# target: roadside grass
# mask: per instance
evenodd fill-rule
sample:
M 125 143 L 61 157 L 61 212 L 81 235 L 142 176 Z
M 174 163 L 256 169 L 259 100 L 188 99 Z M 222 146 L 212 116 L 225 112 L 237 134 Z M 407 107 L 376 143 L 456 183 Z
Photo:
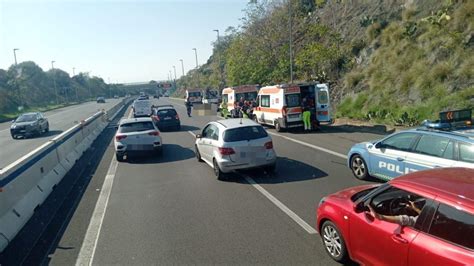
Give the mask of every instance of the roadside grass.
M 471 2 L 451 7 L 455 9 L 443 9 L 426 18 L 415 20 L 412 15 L 416 11 L 410 10 L 402 22 L 393 22 L 382 29 L 376 25 L 367 29 L 367 35 L 372 47 L 376 51 L 371 55 L 369 64 L 366 68 L 356 67 L 350 72 L 346 74 L 344 81 L 344 91 L 353 91 L 345 97 L 337 107 L 336 117 L 344 117 L 363 120 L 371 120 L 378 123 L 412 126 L 420 123 L 425 119 L 436 119 L 440 111 L 451 109 L 474 108 L 474 47 L 469 37 L 469 29 L 474 28 L 474 22 L 473 15 L 465 10 L 474 10 L 474 3 Z

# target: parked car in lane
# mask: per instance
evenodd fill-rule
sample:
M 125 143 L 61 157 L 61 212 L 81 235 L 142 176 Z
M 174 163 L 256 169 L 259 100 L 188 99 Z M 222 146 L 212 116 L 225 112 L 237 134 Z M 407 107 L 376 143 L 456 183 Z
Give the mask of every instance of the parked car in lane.
M 456 121 L 446 122 L 442 120 L 432 123 L 428 122 L 422 127 L 395 133 L 379 141 L 365 142 L 354 145 L 348 153 L 348 165 L 356 178 L 364 180 L 371 176 L 384 180 L 388 180 L 407 173 L 426 169 L 444 167 L 461 167 L 474 168 L 474 127 L 472 127 L 471 114 L 470 110 L 460 110 L 452 113 L 466 112 L 465 117 L 457 116 L 461 118 Z
M 235 170 L 263 167 L 272 173 L 275 169 L 277 156 L 273 148 L 273 143 L 271 138 L 262 126 L 249 119 L 228 119 L 208 123 L 204 128 L 201 133 L 196 135 L 195 149 L 197 160 L 205 162 L 212 167 L 217 178 L 222 179 L 226 174 Z
M 98 97 L 96 101 L 98 102 L 96 103 L 105 103 L 106 102 L 104 97 Z
M 394 179 L 382 185 L 365 185 L 346 189 L 322 198 L 317 209 L 317 221 L 316 228 L 319 232 L 326 251 L 337 262 L 345 262 L 351 259 L 363 265 L 473 265 L 474 258 L 474 169 L 464 168 L 441 168 L 412 173 Z
M 47 118 L 43 114 L 39 112 L 32 112 L 30 113 L 25 113 L 21 115 L 15 120 L 12 121 L 12 125 L 10 127 L 10 132 L 13 139 L 20 137 L 24 137 L 25 138 L 31 136 L 38 135 L 49 132 L 49 122 Z
M 168 129 L 174 129 L 178 131 L 179 131 L 181 127 L 181 124 L 180 119 L 178 114 L 174 108 L 173 105 L 159 105 L 161 106 L 156 106 L 153 109 L 151 117 L 156 126 L 161 130 Z
M 114 145 L 116 153 L 116 157 L 119 162 L 124 161 L 124 156 L 128 156 L 135 153 L 155 153 L 162 154 L 162 140 L 159 129 L 154 124 L 150 117 L 145 117 L 143 118 L 136 118 L 122 119 L 119 124 L 114 140 Z

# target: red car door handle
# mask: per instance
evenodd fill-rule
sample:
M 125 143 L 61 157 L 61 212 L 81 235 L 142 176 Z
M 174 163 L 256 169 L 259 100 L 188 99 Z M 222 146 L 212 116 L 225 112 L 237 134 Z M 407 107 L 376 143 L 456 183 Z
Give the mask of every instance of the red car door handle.
M 408 242 L 408 241 L 399 235 L 392 235 L 392 240 L 398 243 L 405 244 L 409 243 Z

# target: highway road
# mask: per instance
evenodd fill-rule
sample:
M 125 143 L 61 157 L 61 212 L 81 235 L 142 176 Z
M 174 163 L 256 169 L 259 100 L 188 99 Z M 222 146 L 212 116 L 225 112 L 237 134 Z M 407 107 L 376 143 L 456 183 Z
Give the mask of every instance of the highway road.
M 48 118 L 50 126 L 50 132 L 37 137 L 22 139 L 12 139 L 9 129 L 11 124 L 10 122 L 0 123 L 0 145 L 1 149 L 0 156 L 0 169 L 15 161 L 33 150 L 48 140 L 68 129 L 73 126 L 78 122 L 89 117 L 101 109 L 109 110 L 122 99 L 107 99 L 105 104 L 99 104 L 95 102 L 89 102 L 45 112 L 45 116 Z
M 75 178 L 79 184 L 72 198 L 67 196 L 62 200 L 71 206 L 59 210 L 45 234 L 36 242 L 33 253 L 25 260 L 9 256 L 5 262 L 48 263 L 53 265 L 88 264 L 100 265 L 117 264 L 286 264 L 337 265 L 325 252 L 319 236 L 314 229 L 315 221 L 315 208 L 323 196 L 347 187 L 367 183 L 355 179 L 346 165 L 345 155 L 351 146 L 357 142 L 381 138 L 382 135 L 342 130 L 338 127 L 325 127 L 321 132 L 306 134 L 295 132 L 277 133 L 271 128 L 266 129 L 272 136 L 278 157 L 276 174 L 271 175 L 259 170 L 236 173 L 224 181 L 217 180 L 209 166 L 196 160 L 194 152 L 194 136 L 208 121 L 220 119 L 216 116 L 194 116 L 188 119 L 182 101 L 159 99 L 158 104 L 174 104 L 182 120 L 182 130 L 178 132 L 162 132 L 164 152 L 162 157 L 139 157 L 120 164 L 115 160 L 112 139 L 114 129 L 110 126 L 93 146 L 98 150 L 104 149 L 90 175 L 79 172 Z M 18 240 L 11 244 L 10 251 L 27 245 L 29 226 Z M 48 216 L 50 211 L 45 206 L 38 215 Z M 48 199 L 51 205 L 58 205 L 56 199 Z M 41 224 L 39 217 L 32 225 Z M 97 161 L 93 156 L 84 160 Z

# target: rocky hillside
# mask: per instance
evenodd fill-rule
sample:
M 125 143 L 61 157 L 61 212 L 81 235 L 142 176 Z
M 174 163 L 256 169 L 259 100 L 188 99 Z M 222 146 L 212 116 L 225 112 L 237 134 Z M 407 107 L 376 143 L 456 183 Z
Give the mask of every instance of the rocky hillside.
M 356 1 L 295 0 L 291 1 L 261 1 L 249 4 L 241 25 L 236 28 L 229 28 L 220 42 L 214 44 L 214 53 L 204 65 L 179 80 L 180 87 L 218 87 L 258 83 L 263 85 L 289 82 L 289 14 L 291 9 L 294 62 L 294 80 L 308 81 L 315 80 L 331 83 L 332 95 L 336 116 L 375 121 L 390 124 L 413 125 L 426 118 L 435 118 L 438 112 L 445 109 L 474 107 L 474 17 L 474 1 L 434 1 L 428 0 Z

